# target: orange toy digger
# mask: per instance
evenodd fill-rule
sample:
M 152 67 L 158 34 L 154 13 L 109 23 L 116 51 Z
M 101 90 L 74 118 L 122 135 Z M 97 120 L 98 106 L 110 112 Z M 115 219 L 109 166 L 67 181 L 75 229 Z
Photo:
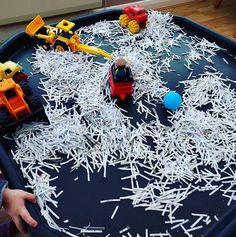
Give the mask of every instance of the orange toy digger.
M 18 64 L 11 61 L 4 63 L 5 64 L 0 63 L 0 132 L 2 132 L 9 128 L 14 127 L 25 120 L 31 117 L 35 112 L 43 109 L 42 105 L 39 99 L 33 95 L 31 90 L 26 80 L 27 75 L 22 73 L 22 74 L 17 73 L 22 69 Z M 21 75 L 21 77 L 18 76 Z
M 73 32 L 72 29 L 75 25 L 75 23 L 65 20 L 60 21 L 55 27 L 50 26 L 45 24 L 44 20 L 38 15 L 27 25 L 25 31 L 29 36 L 34 37 L 45 40 L 42 45 L 45 50 L 49 50 L 51 46 L 55 49 L 54 50 L 59 52 L 69 50 L 69 48 L 72 52 L 76 52 L 80 51 L 96 55 L 100 55 L 112 59 L 112 55 L 103 50 L 96 47 L 83 44 L 80 43 L 80 39 L 79 35 Z
M 13 79 L 9 78 L 7 79 L 3 79 L 0 83 L 0 121 L 1 121 L 5 120 L 9 115 L 9 119 L 13 118 L 17 120 L 21 118 L 23 116 L 31 113 L 31 111 L 28 105 L 25 100 L 25 95 L 21 86 L 20 81 L 18 85 Z

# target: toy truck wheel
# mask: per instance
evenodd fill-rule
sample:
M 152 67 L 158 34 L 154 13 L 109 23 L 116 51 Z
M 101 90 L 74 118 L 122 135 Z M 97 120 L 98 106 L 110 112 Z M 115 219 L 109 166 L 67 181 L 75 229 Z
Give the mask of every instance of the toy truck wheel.
M 119 20 L 119 24 L 123 27 L 127 27 L 130 20 L 129 19 L 128 15 L 126 14 L 122 14 L 121 16 L 120 14 Z
M 17 83 L 18 83 L 23 80 L 23 81 L 27 81 L 28 79 L 28 75 L 22 72 L 16 72 L 13 77 L 13 80 Z
M 24 81 L 21 81 L 17 84 L 19 84 L 25 95 L 26 96 L 30 96 L 32 93 L 30 86 Z
M 0 108 L 0 126 L 6 126 L 12 122 L 14 121 L 12 117 L 10 115 L 7 109 L 3 108 Z
M 136 34 L 134 33 L 138 33 L 140 30 L 140 28 L 138 22 L 135 20 L 133 20 L 128 23 L 128 27 L 130 32 Z
M 51 49 L 49 48 L 51 48 L 49 43 L 45 42 L 43 43 L 42 44 L 42 48 L 47 51 Z
M 43 108 L 42 104 L 40 100 L 37 96 L 33 95 L 32 95 L 28 97 L 27 98 L 27 102 L 31 111 L 35 111 L 40 109 Z
M 56 41 L 54 45 L 54 50 L 57 52 L 63 52 L 68 50 L 68 45 L 64 42 L 60 41 Z

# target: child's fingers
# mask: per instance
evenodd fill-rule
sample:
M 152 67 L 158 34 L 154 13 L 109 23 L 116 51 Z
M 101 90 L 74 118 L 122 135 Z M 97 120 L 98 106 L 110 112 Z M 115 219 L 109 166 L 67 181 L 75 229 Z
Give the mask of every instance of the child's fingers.
M 29 213 L 26 208 L 23 208 L 20 214 L 21 218 L 29 225 L 33 227 L 36 227 L 38 223 L 36 223 L 38 222 L 34 220 Z
M 30 193 L 24 191 L 23 196 L 24 194 L 24 199 L 33 203 L 37 202 L 36 201 L 36 198 L 34 194 Z
M 14 222 L 18 230 L 23 233 L 26 233 L 26 230 L 20 217 L 19 216 L 14 218 Z

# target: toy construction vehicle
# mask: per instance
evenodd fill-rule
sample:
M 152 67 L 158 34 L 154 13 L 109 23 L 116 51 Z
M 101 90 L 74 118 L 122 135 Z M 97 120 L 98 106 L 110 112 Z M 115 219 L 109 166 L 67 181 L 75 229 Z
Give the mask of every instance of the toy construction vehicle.
M 5 64 L 0 63 L 0 80 L 6 79 L 8 78 L 12 78 L 14 81 L 18 82 L 22 80 L 26 81 L 27 83 L 28 79 L 28 75 L 22 72 L 22 68 L 19 64 L 15 64 L 17 63 L 10 61 L 8 61 L 4 63 Z
M 133 92 L 133 78 L 132 73 L 130 67 L 126 66 L 126 60 L 122 59 L 124 58 L 119 58 L 111 67 L 109 73 L 109 79 L 108 79 L 110 87 L 112 97 L 117 97 L 122 101 L 124 101 L 125 100 L 127 96 L 131 96 Z
M 51 46 L 55 49 L 54 50 L 59 52 L 69 50 L 69 48 L 72 52 L 76 52 L 80 51 L 96 55 L 100 55 L 112 59 L 112 55 L 103 50 L 96 47 L 83 44 L 80 43 L 80 39 L 79 35 L 73 32 L 72 29 L 74 27 L 75 23 L 65 20 L 60 21 L 55 27 L 50 26 L 45 24 L 44 20 L 39 15 L 33 19 L 27 26 L 25 32 L 32 37 L 34 36 L 40 39 L 45 40 L 42 45 L 45 50 L 49 50 Z
M 119 18 L 119 22 L 122 27 L 128 27 L 129 31 L 132 33 L 137 33 L 141 30 L 139 29 L 142 28 L 146 27 L 146 26 L 148 15 L 147 11 L 142 7 L 138 5 L 133 5 L 123 9 L 123 13 Z
M 0 63 L 0 133 L 7 132 L 15 128 L 22 123 L 30 119 L 40 112 L 40 114 L 43 110 L 43 108 L 39 98 L 34 96 L 27 82 L 29 77 L 25 74 L 20 72 L 22 68 L 17 64 L 11 61 L 4 63 L 4 64 Z

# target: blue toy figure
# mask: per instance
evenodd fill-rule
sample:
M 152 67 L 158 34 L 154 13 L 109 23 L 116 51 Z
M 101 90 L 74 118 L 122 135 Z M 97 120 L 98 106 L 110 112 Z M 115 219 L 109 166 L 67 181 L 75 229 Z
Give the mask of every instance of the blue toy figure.
M 180 94 L 174 91 L 171 91 L 169 92 L 165 95 L 163 99 L 163 103 L 165 107 L 166 108 L 172 111 L 176 110 L 181 106 L 182 102 L 182 98 Z

